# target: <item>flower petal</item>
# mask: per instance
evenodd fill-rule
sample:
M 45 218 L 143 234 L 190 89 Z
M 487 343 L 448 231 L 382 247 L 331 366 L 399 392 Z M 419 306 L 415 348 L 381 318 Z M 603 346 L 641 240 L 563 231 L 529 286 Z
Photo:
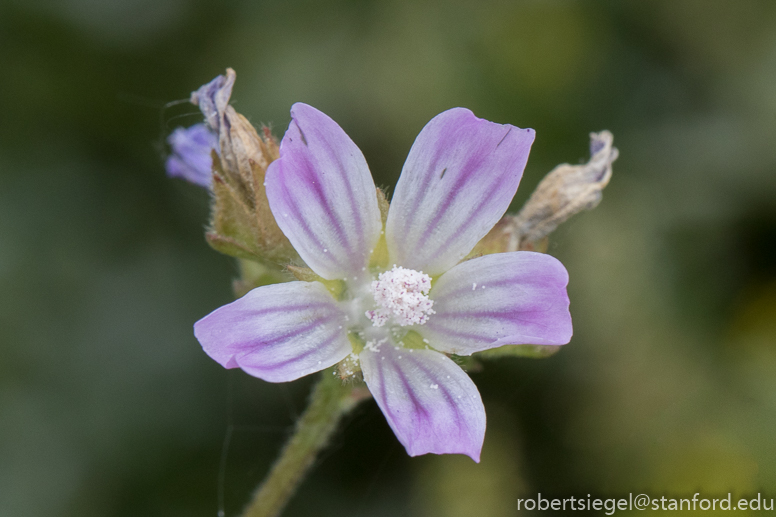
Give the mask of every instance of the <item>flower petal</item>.
M 345 317 L 326 288 L 318 282 L 290 282 L 256 288 L 241 298 L 212 312 L 194 325 L 194 333 L 208 355 L 226 368 L 238 367 L 250 374 L 270 382 L 287 382 L 331 366 L 346 357 L 352 350 L 343 327 Z
M 460 261 L 495 224 L 507 209 L 518 187 L 535 134 L 533 130 L 498 124 L 477 118 L 467 109 L 455 108 L 439 114 L 425 126 L 411 148 L 393 197 L 386 225 L 386 237 L 392 263 L 434 275 L 442 273 Z
M 368 387 L 397 437 L 411 457 L 432 452 L 436 454 L 455 453 L 466 454 L 478 463 L 484 438 L 486 420 L 484 407 L 477 388 L 465 372 L 449 358 L 433 350 L 428 350 L 397 348 L 384 343 L 377 352 L 365 350 L 359 355 L 364 378 Z
M 508 344 L 562 345 L 568 343 L 573 333 L 567 291 L 568 273 L 558 260 L 548 255 L 534 252 L 519 251 L 488 255 L 463 262 L 440 277 L 429 294 L 436 312 L 422 329 L 423 336 L 430 340 L 431 346 L 443 352 L 465 355 Z
M 363 155 L 356 145 L 332 119 L 316 109 L 298 102 L 291 108 L 292 121 L 280 145 L 280 158 L 270 164 L 266 177 L 266 188 L 271 210 L 280 227 L 304 261 L 321 277 L 331 280 L 360 274 L 380 236 L 382 227 L 375 186 Z
M 166 161 L 166 169 L 168 176 L 182 178 L 190 182 L 203 187 L 209 187 L 212 182 L 212 151 L 218 147 L 217 137 L 206 124 L 201 123 L 186 128 L 178 127 L 169 136 L 167 141 L 171 147 L 172 153 Z

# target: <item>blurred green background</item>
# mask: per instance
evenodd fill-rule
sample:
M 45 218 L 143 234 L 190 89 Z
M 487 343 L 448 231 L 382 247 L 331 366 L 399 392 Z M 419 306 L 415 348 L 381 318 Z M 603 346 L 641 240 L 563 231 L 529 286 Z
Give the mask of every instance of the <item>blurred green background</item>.
M 163 174 L 164 139 L 172 128 L 201 121 L 193 105 L 164 108 L 231 66 L 238 72 L 233 105 L 256 124 L 269 123 L 282 136 L 292 103 L 304 100 L 335 118 L 363 150 L 379 184 L 393 186 L 413 139 L 425 122 L 444 109 L 461 105 L 490 120 L 537 129 L 536 142 L 512 210 L 518 209 L 544 174 L 558 163 L 587 161 L 588 132 L 610 129 L 621 152 L 601 206 L 570 221 L 553 234 L 549 251 L 568 267 L 575 337 L 560 353 L 546 360 L 503 359 L 472 375 L 482 393 L 489 419 L 482 464 L 457 456 L 408 458 L 371 400 L 355 411 L 289 507 L 286 516 L 515 516 L 516 498 L 541 492 L 543 496 L 615 496 L 646 492 L 656 496 L 776 494 L 776 3 L 769 0 L 671 0 L 635 2 L 550 0 L 409 1 L 0 0 L 0 515 L 14 517 L 235 516 L 262 477 L 304 404 L 311 380 L 276 386 L 222 368 L 205 356 L 191 333 L 192 322 L 230 300 L 235 263 L 209 249 L 202 238 L 209 208 L 207 192 Z

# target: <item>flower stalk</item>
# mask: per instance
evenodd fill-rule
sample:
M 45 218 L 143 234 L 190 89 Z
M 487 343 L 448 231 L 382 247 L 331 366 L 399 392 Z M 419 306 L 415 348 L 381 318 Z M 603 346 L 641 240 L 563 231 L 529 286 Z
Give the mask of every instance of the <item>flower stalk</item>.
M 368 397 L 369 393 L 363 386 L 350 382 L 344 383 L 332 368 L 324 371 L 313 389 L 308 406 L 298 421 L 294 433 L 281 451 L 280 455 L 263 482 L 256 490 L 251 501 L 243 513 L 241 517 L 275 517 L 279 516 L 309 470 L 318 454 L 329 442 L 343 417 L 347 414 L 361 401 Z

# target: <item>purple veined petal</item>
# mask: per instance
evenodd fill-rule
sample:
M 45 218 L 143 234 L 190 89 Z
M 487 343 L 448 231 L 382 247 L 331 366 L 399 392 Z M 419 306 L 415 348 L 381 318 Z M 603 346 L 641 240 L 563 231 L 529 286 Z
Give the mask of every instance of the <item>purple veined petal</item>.
M 439 278 L 429 293 L 435 313 L 423 327 L 421 332 L 434 348 L 443 352 L 464 355 L 508 344 L 562 345 L 568 343 L 572 335 L 572 327 L 567 290 L 568 272 L 556 258 L 540 253 L 519 251 L 488 255 L 466 261 L 454 267 Z
M 361 269 L 368 263 L 370 254 L 379 239 L 382 227 L 374 183 L 362 153 L 335 121 L 316 109 L 298 102 L 291 108 L 292 121 L 280 145 L 280 158 L 270 164 L 266 177 L 266 189 L 270 207 L 280 227 L 304 261 L 320 276 L 327 279 L 338 279 L 361 274 Z
M 476 386 L 464 371 L 444 354 L 431 350 L 396 348 L 385 343 L 376 351 L 365 350 L 359 355 L 366 384 L 400 442 L 404 445 L 409 455 L 414 456 L 430 453 L 441 454 L 464 454 L 479 462 L 486 424 L 485 410 Z
M 522 175 L 535 134 L 533 130 L 498 124 L 477 118 L 468 109 L 454 108 L 438 115 L 426 125 L 415 140 L 404 166 L 392 200 L 386 225 L 386 237 L 392 263 L 434 275 L 442 273 L 463 259 L 504 214 L 514 196 Z
M 209 187 L 212 182 L 212 150 L 217 148 L 217 136 L 203 123 L 184 128 L 180 127 L 175 129 L 169 136 L 167 141 L 172 151 L 166 162 L 166 169 L 168 176 L 182 178 L 190 182 L 203 187 Z
M 353 351 L 343 328 L 345 318 L 334 299 L 325 287 L 317 282 L 290 282 L 259 287 L 237 300 L 220 308 L 198 321 L 194 326 L 194 333 L 207 354 L 227 369 L 239 367 L 251 375 L 270 382 L 288 382 L 336 364 Z

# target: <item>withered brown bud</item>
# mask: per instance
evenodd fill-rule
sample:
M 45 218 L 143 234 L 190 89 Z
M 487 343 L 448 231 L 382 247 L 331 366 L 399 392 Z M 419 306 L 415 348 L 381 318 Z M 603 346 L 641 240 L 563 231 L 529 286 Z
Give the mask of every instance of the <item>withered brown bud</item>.
M 599 133 L 591 133 L 591 158 L 586 164 L 578 165 L 561 164 L 545 176 L 517 216 L 505 215 L 475 248 L 470 256 L 484 254 L 522 250 L 545 251 L 547 243 L 546 237 L 563 222 L 578 212 L 594 208 L 602 200 L 602 191 L 608 183 L 612 174 L 612 163 L 618 157 L 618 150 L 613 147 L 613 135 L 605 130 Z
M 232 256 L 273 263 L 287 263 L 299 257 L 278 226 L 270 210 L 263 181 L 269 164 L 279 157 L 278 143 L 267 128 L 261 136 L 247 119 L 235 111 L 229 102 L 236 77 L 234 70 L 228 68 L 225 76 L 220 76 L 192 93 L 190 101 L 200 108 L 208 124 L 218 135 L 220 154 L 213 152 L 213 180 L 212 189 L 214 199 L 210 226 L 206 235 L 208 243 L 216 250 Z
M 614 136 L 607 130 L 597 133 L 591 133 L 591 158 L 586 164 L 573 166 L 568 164 L 559 165 L 543 179 L 515 219 L 515 223 L 521 242 L 538 242 L 552 232 L 560 224 L 578 212 L 591 209 L 598 205 L 602 198 L 602 191 L 608 184 L 612 174 L 612 164 L 618 156 L 618 150 L 612 146 Z

